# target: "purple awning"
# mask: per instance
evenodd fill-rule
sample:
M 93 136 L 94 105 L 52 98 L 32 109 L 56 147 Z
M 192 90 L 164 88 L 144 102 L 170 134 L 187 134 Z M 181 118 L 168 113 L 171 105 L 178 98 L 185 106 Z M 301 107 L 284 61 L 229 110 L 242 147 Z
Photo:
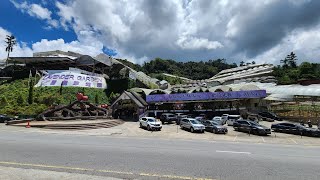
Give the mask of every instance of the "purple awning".
M 212 92 L 192 93 L 188 93 L 170 94 L 166 94 L 148 95 L 146 98 L 146 102 L 165 102 L 184 101 L 188 101 L 207 100 L 211 100 L 232 99 L 237 99 L 258 98 L 263 98 L 267 96 L 265 90 L 254 90 L 250 91 L 240 91 L 220 92 Z

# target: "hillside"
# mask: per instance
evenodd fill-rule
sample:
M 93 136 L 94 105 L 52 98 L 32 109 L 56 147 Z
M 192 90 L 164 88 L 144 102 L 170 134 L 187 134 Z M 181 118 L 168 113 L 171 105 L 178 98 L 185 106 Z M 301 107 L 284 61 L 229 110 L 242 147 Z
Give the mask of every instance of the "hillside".
M 135 64 L 126 60 L 122 60 L 116 59 L 126 65 L 137 71 L 141 71 L 151 76 L 156 77 L 161 77 L 160 74 L 165 73 L 183 77 L 195 80 L 202 79 L 207 79 L 213 76 L 222 70 L 237 67 L 236 63 L 228 64 L 225 59 L 221 59 L 204 61 L 195 62 L 191 61 L 187 62 L 180 62 L 173 60 L 165 60 L 160 58 L 156 58 L 156 59 L 146 62 L 142 65 Z
M 68 104 L 76 99 L 75 94 L 80 91 L 84 91 L 85 94 L 89 96 L 89 101 L 95 104 L 109 103 L 109 99 L 113 99 L 115 95 L 112 93 L 108 98 L 105 92 L 101 89 L 86 88 L 70 87 L 63 87 L 60 95 L 60 87 L 40 87 L 34 88 L 33 95 L 33 104 L 28 104 L 29 91 L 28 84 L 28 79 L 23 79 L 21 80 L 16 80 L 12 82 L 0 85 L 0 114 L 7 114 L 13 116 L 31 116 L 42 112 L 49 107 L 54 104 Z

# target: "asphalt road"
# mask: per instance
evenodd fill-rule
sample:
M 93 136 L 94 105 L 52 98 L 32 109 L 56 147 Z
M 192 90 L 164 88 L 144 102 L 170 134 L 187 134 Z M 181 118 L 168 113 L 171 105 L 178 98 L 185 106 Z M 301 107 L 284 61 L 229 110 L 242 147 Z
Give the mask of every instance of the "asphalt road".
M 0 131 L 0 168 L 4 166 L 16 167 L 30 169 L 38 169 L 89 174 L 107 177 L 111 177 L 131 179 L 189 179 L 196 178 L 219 179 L 223 180 L 230 179 L 256 180 L 259 179 L 279 179 L 283 180 L 290 179 L 319 179 L 320 175 L 320 147 L 292 145 L 257 144 L 251 143 L 216 142 L 212 141 L 163 139 L 97 136 L 48 134 L 35 132 L 31 133 Z

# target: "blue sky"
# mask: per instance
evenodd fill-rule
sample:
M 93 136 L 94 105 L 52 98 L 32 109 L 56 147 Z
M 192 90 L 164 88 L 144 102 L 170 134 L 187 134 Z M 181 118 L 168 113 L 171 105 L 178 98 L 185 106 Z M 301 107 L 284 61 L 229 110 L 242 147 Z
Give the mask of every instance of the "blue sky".
M 230 63 L 243 61 L 250 62 L 279 64 L 280 60 L 292 51 L 296 53 L 300 62 L 304 61 L 319 62 L 320 46 L 320 0 L 302 0 L 298 1 L 292 0 L 266 0 L 262 1 L 248 0 L 237 1 L 219 0 L 214 1 L 208 0 L 143 0 L 139 1 L 99 0 L 2 0 L 0 8 L 0 39 L 5 39 L 6 34 L 12 34 L 17 37 L 18 43 L 11 55 L 16 56 L 32 56 L 33 52 L 56 50 L 71 51 L 94 56 L 104 53 L 140 64 L 158 57 L 166 59 L 172 59 L 180 61 L 195 61 L 224 58 Z M 0 49 L 0 61 L 6 57 L 6 52 Z M 0 40 L 0 47 L 5 47 L 4 41 Z
M 42 39 L 54 40 L 62 37 L 66 42 L 70 42 L 77 39 L 76 34 L 71 30 L 67 31 L 61 28 L 53 29 L 46 29 L 45 27 L 47 26 L 42 20 L 35 18 L 23 13 L 15 7 L 10 1 L 5 0 L 1 2 L 0 21 L 0 27 L 2 27 L 14 34 L 18 40 L 31 44 L 38 41 Z M 55 11 L 56 9 L 53 3 L 47 3 L 46 6 L 49 10 Z M 41 1 L 32 1 L 35 3 L 41 3 Z M 16 2 L 22 2 L 21 0 Z

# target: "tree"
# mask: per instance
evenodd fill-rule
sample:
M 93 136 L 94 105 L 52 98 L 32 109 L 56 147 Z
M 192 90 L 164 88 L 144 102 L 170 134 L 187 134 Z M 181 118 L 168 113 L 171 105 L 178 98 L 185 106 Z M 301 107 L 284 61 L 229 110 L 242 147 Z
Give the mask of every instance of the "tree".
M 245 64 L 244 60 L 243 62 L 242 60 L 240 63 L 240 66 L 244 66 Z
M 19 105 L 23 105 L 24 103 L 24 99 L 20 93 L 19 92 L 17 99 L 17 104 Z
M 8 52 L 7 56 L 6 65 L 7 67 L 8 63 L 10 52 L 14 51 L 13 50 L 13 46 L 16 45 L 16 41 L 14 36 L 12 34 L 11 36 L 7 35 L 6 37 L 6 41 L 5 41 L 7 45 L 5 50 L 7 51 L 5 52 Z
M 95 96 L 95 104 L 99 104 L 99 97 L 97 93 Z
M 2 96 L 0 99 L 0 107 L 2 107 L 2 108 L 8 105 L 8 103 L 6 97 Z
M 33 88 L 34 84 L 32 78 L 31 79 L 29 83 L 29 87 L 28 98 L 28 104 L 33 104 Z
M 296 68 L 297 67 L 296 60 L 297 62 L 297 57 L 292 51 L 286 58 L 288 63 L 291 68 Z
M 257 63 L 254 61 L 253 60 L 251 64 L 253 64 L 253 65 Z
M 283 63 L 283 67 L 282 65 L 283 68 L 288 68 L 289 66 L 288 65 L 288 61 L 286 57 L 285 59 L 281 60 L 280 59 L 280 63 Z

